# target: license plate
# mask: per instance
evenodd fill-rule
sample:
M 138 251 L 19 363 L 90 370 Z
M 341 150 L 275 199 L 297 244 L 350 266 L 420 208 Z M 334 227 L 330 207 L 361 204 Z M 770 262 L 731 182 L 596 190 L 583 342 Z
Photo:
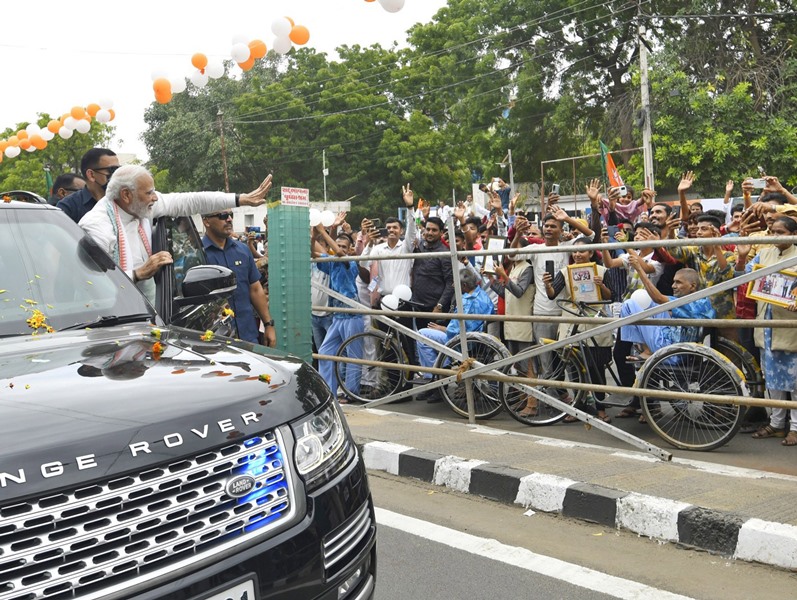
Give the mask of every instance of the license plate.
M 253 580 L 246 580 L 234 586 L 207 597 L 202 600 L 256 600 L 255 588 Z

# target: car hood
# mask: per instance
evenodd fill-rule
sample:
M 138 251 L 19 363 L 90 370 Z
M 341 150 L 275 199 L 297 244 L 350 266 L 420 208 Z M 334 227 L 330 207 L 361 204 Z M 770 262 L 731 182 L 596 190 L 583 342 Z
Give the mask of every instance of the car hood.
M 156 464 L 201 452 L 285 424 L 322 405 L 330 393 L 318 374 L 301 360 L 257 346 L 224 338 L 204 339 L 199 333 L 182 329 L 154 329 L 143 324 L 0 340 L 0 501 L 69 487 L 123 473 L 139 471 Z

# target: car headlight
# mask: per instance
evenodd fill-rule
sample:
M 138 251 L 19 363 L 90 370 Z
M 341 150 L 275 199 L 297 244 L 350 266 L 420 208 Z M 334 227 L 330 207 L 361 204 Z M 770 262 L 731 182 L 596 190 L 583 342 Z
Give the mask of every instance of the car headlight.
M 340 414 L 334 405 L 330 403 L 323 409 L 303 419 L 292 425 L 296 439 L 295 454 L 295 461 L 299 474 L 303 476 L 308 483 L 319 483 L 319 478 L 327 478 L 333 474 L 347 457 L 350 445 L 348 441 L 348 432 L 341 420 Z

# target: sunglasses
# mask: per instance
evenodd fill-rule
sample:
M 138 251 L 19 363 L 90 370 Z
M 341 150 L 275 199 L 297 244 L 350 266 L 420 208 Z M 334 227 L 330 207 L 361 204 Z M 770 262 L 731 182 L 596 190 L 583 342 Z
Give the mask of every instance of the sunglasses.
M 109 178 L 113 175 L 114 172 L 120 168 L 120 165 L 115 165 L 112 166 L 96 168 L 90 169 L 96 172 L 99 172 L 105 175 Z
M 233 218 L 233 213 L 231 212 L 221 212 L 219 213 L 213 214 L 206 216 L 209 218 L 217 218 L 223 221 L 225 221 L 231 218 Z

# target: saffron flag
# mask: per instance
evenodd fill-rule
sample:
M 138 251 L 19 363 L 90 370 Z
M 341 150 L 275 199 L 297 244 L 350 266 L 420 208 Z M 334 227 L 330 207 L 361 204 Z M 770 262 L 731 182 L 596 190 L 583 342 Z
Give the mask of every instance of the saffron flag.
M 605 174 L 611 187 L 620 187 L 624 185 L 624 183 L 615 165 L 612 157 L 607 147 L 606 147 L 601 140 L 600 144 L 601 154 Z

